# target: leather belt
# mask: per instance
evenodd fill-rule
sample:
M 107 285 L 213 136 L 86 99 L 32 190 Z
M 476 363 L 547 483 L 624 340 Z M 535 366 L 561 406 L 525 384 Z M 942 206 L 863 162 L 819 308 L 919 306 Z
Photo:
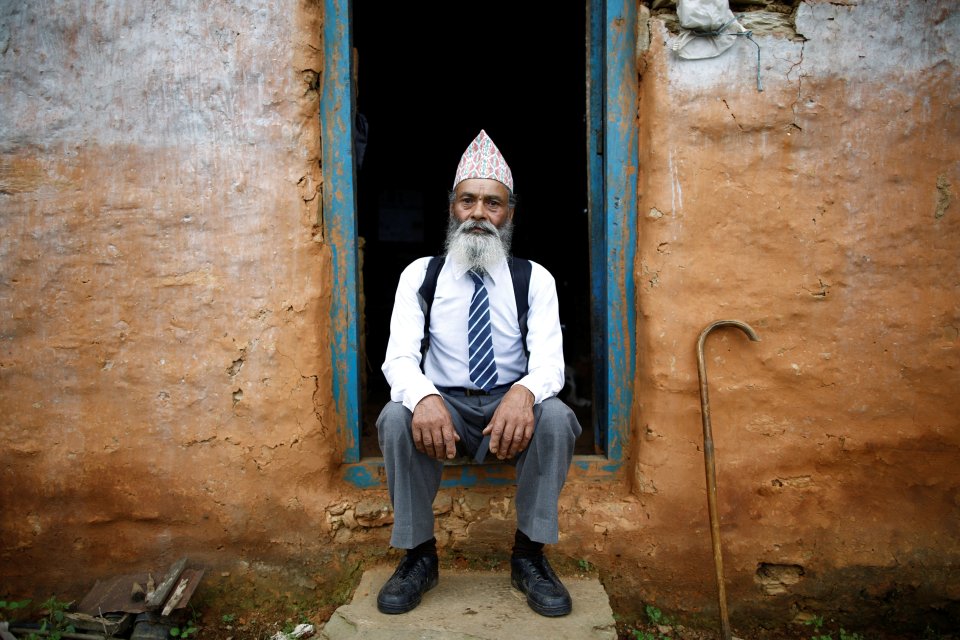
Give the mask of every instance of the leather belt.
M 512 387 L 514 383 L 509 383 L 493 387 L 489 390 L 465 388 L 463 387 L 446 387 L 435 385 L 438 390 L 448 395 L 469 397 L 499 395 L 505 393 Z

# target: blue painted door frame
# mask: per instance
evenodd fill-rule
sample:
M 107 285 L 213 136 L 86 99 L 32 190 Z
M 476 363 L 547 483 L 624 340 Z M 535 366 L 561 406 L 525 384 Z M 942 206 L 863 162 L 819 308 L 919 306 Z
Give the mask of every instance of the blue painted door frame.
M 349 0 L 325 0 L 323 33 L 324 51 L 324 64 L 320 113 L 322 153 L 321 158 L 324 180 L 322 194 L 324 240 L 331 249 L 332 261 L 331 345 L 333 374 L 333 393 L 336 410 L 336 429 L 344 463 L 356 463 L 360 461 L 359 414 L 360 382 L 358 327 L 359 294 L 358 245 L 353 140 L 354 96 L 351 77 L 352 53 L 350 6 Z
M 595 412 L 597 445 L 606 455 L 576 456 L 573 473 L 596 478 L 615 475 L 620 469 L 629 432 L 634 380 L 636 308 L 633 268 L 636 246 L 638 143 L 637 118 L 637 79 L 635 55 L 637 10 L 635 0 L 590 0 L 587 5 L 588 105 L 587 141 L 591 246 L 590 250 Z M 351 68 L 352 58 L 350 0 L 325 0 L 323 91 L 320 110 L 323 172 L 323 235 L 332 252 L 331 348 L 333 363 L 333 392 L 345 479 L 361 487 L 383 484 L 382 459 L 360 459 L 358 255 L 353 137 L 354 107 Z M 494 463 L 487 465 L 450 465 L 445 472 L 444 485 L 498 484 L 512 481 L 512 468 Z

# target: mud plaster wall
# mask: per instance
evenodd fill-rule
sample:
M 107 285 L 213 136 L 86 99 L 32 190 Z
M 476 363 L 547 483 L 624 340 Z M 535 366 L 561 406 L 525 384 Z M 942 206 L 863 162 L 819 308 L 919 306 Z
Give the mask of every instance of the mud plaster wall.
M 330 259 L 320 231 L 316 74 L 322 73 L 319 10 L 310 3 L 217 3 L 203 9 L 113 1 L 5 8 L 0 16 L 0 143 L 0 385 L 0 502 L 7 517 L 0 519 L 0 576 L 9 589 L 83 589 L 92 577 L 160 564 L 184 553 L 216 567 L 301 565 L 316 584 L 346 573 L 357 556 L 383 554 L 391 519 L 383 490 L 357 490 L 337 482 L 329 356 Z M 715 334 L 708 346 L 726 558 L 734 614 L 787 619 L 799 612 L 870 600 L 931 606 L 956 601 L 958 486 L 957 455 L 958 237 L 954 197 L 958 182 L 957 14 L 946 1 L 905 9 L 892 1 L 865 5 L 802 3 L 792 28 L 758 29 L 766 92 L 754 91 L 755 50 L 745 41 L 717 60 L 680 63 L 666 49 L 669 31 L 654 17 L 638 52 L 641 103 L 636 404 L 624 477 L 610 484 L 573 479 L 561 500 L 562 537 L 555 556 L 594 563 L 619 610 L 641 609 L 643 602 L 709 613 L 715 605 L 702 473 L 694 342 L 702 326 L 731 316 L 750 322 L 762 335 L 758 345 L 728 331 Z M 508 547 L 514 517 L 511 488 L 443 489 L 435 506 L 444 554 L 494 558 Z
M 3 591 L 20 589 L 69 594 L 75 586 L 90 587 L 92 578 L 163 565 L 182 554 L 222 562 L 250 556 L 287 557 L 310 533 L 311 514 L 330 476 L 336 453 L 330 444 L 329 255 L 318 233 L 320 174 L 317 76 L 322 67 L 319 38 L 322 13 L 309 1 L 158 3 L 65 1 L 3 4 L 0 13 L 0 256 L 0 581 Z
M 751 323 L 763 341 L 754 344 L 732 328 L 711 335 L 707 351 L 725 557 L 734 611 L 767 610 L 783 615 L 821 606 L 865 609 L 914 602 L 957 612 L 960 517 L 960 405 L 958 361 L 960 318 L 960 227 L 955 199 L 960 178 L 960 94 L 957 69 L 960 14 L 951 2 L 884 2 L 803 2 L 795 15 L 795 36 L 787 28 L 759 29 L 765 92 L 755 90 L 756 48 L 744 40 L 716 60 L 682 61 L 666 49 L 671 36 L 660 19 L 651 20 L 649 50 L 641 53 L 639 244 L 635 274 L 639 315 L 633 485 L 649 518 L 639 539 L 647 542 L 645 553 L 634 554 L 649 593 L 676 604 L 701 580 L 712 590 L 712 564 L 705 508 L 695 345 L 700 330 L 713 320 L 733 318 Z

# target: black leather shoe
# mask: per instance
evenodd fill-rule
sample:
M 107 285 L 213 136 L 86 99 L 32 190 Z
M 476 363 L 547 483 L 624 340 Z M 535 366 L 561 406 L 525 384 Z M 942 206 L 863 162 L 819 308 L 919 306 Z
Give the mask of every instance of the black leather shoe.
M 387 614 L 400 614 L 410 611 L 419 605 L 424 593 L 438 584 L 438 558 L 434 555 L 427 555 L 416 558 L 407 555 L 402 560 L 390 579 L 386 582 L 378 593 L 377 601 L 378 611 Z
M 571 598 L 567 590 L 553 571 L 545 556 L 541 555 L 537 558 L 511 557 L 511 581 L 513 586 L 525 594 L 529 606 L 540 615 L 551 617 L 562 616 L 570 613 L 572 606 Z

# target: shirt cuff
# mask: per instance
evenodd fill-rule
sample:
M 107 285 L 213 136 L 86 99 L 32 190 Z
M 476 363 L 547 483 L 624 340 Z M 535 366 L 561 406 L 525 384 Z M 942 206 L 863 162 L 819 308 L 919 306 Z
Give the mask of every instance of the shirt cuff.
M 403 403 L 405 407 L 409 409 L 412 413 L 419 402 L 425 397 L 429 395 L 439 395 L 439 392 L 434 384 L 424 377 L 422 380 L 413 382 L 407 389 L 404 394 Z
M 534 397 L 534 405 L 540 404 L 544 400 L 555 395 L 547 393 L 542 384 L 537 384 L 536 380 L 533 376 L 528 374 L 516 382 L 511 386 L 521 385 L 530 391 Z

